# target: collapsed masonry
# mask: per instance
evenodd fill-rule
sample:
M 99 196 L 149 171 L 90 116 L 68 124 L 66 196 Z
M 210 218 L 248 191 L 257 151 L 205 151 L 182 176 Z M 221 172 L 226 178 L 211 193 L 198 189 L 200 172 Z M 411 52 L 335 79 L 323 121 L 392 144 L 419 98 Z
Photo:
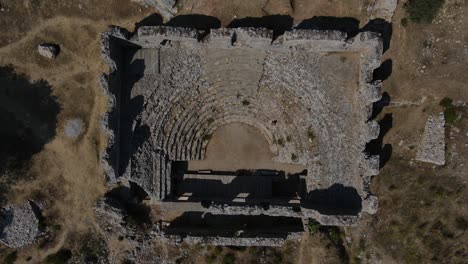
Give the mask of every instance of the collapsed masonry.
M 287 239 L 298 236 L 304 229 L 303 219 L 312 218 L 325 225 L 352 225 L 357 223 L 362 212 L 375 213 L 378 199 L 369 192 L 370 178 L 379 172 L 379 157 L 365 154 L 366 144 L 379 136 L 378 122 L 368 120 L 372 111 L 372 103 L 381 99 L 381 82 L 373 82 L 373 71 L 381 64 L 382 44 L 380 36 L 372 32 L 362 32 L 351 38 L 338 31 L 290 30 L 274 39 L 271 31 L 257 28 L 230 28 L 212 29 L 209 33 L 183 28 L 159 26 L 155 27 L 142 27 L 132 36 L 122 29 L 113 27 L 102 35 L 103 55 L 112 72 L 102 77 L 101 84 L 110 99 L 110 110 L 105 117 L 104 124 L 109 137 L 109 146 L 103 157 L 107 180 L 112 184 L 122 177 L 139 186 L 151 197 L 152 202 L 167 211 L 179 211 L 184 213 L 162 229 L 161 236 L 178 241 L 241 245 L 279 245 Z M 201 171 L 187 171 L 187 161 L 204 159 L 210 136 L 218 127 L 234 122 L 247 124 L 259 129 L 268 142 L 275 162 L 304 165 L 307 169 L 302 173 L 289 175 L 281 171 L 268 170 L 227 172 Z M 226 177 L 232 178 L 226 183 Z

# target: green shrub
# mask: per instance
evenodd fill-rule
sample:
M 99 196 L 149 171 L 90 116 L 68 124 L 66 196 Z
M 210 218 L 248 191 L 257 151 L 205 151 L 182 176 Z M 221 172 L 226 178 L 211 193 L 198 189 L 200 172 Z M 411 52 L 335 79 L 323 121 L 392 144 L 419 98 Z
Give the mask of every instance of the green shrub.
M 315 233 L 323 226 L 320 223 L 313 219 L 309 219 L 307 226 L 310 233 Z
M 403 27 L 406 27 L 408 24 L 408 20 L 405 16 L 405 18 L 402 18 L 400 22 Z
M 447 97 L 445 97 L 440 101 L 439 105 L 440 105 L 445 108 L 448 108 L 453 107 L 453 100 Z
M 52 254 L 47 256 L 45 262 L 49 264 L 64 264 L 68 263 L 68 260 L 71 259 L 72 255 L 72 253 L 70 250 L 66 249 L 62 249 L 57 252 L 58 253 Z
M 247 106 L 251 103 L 249 101 L 244 99 L 242 102 L 242 105 Z
M 436 17 L 439 10 L 443 4 L 443 0 L 410 0 L 405 3 L 404 7 L 409 19 L 414 22 L 419 23 L 431 23 L 434 18 Z
M 6 264 L 11 264 L 15 263 L 15 262 L 17 259 L 17 251 L 14 251 L 10 253 L 4 258 L 3 263 Z
M 458 115 L 455 108 L 453 106 L 452 108 L 448 108 L 444 110 L 445 121 L 449 124 L 452 124 L 456 122 L 458 118 Z
M 458 114 L 457 109 L 453 104 L 453 100 L 447 97 L 446 97 L 442 99 L 439 104 L 440 105 L 443 107 L 444 107 L 444 115 L 446 123 L 451 124 L 455 123 L 458 119 Z

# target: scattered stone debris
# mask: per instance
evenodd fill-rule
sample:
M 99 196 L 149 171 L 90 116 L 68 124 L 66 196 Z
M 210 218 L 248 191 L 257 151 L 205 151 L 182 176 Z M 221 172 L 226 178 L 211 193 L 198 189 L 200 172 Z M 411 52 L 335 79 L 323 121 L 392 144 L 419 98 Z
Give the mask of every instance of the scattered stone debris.
M 133 1 L 142 4 L 142 5 L 154 7 L 160 14 L 163 18 L 166 21 L 170 20 L 174 15 L 176 12 L 177 14 L 177 9 L 175 8 L 176 0 L 131 0 Z
M 78 118 L 74 118 L 76 119 L 71 119 L 66 122 L 65 128 L 65 132 L 66 136 L 72 139 L 76 139 L 82 132 L 83 126 L 84 124 L 82 120 Z
M 369 5 L 368 10 L 371 19 L 378 18 L 384 19 L 385 20 L 389 22 L 391 22 L 393 16 L 398 2 L 397 0 L 375 0 L 374 2 Z
M 33 207 L 34 206 L 33 202 L 29 202 L 19 207 L 14 205 L 8 205 L 0 210 L 0 241 L 10 248 L 19 248 L 34 243 L 39 232 L 39 218 Z
M 55 59 L 58 55 L 60 51 L 60 49 L 59 45 L 55 44 L 47 43 L 43 43 L 38 45 L 38 50 L 39 54 L 47 58 L 51 59 Z
M 445 165 L 445 121 L 444 114 L 440 113 L 438 117 L 429 116 L 425 126 L 423 137 L 420 145 L 419 145 L 416 157 L 416 160 L 431 163 L 438 165 Z

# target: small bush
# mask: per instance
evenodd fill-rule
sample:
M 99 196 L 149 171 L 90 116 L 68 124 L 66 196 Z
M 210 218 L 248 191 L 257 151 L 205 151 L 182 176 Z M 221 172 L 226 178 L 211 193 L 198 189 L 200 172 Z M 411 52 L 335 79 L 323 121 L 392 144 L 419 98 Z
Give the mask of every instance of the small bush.
M 323 226 L 320 223 L 313 219 L 309 219 L 307 226 L 310 233 L 315 233 Z
M 443 4 L 443 0 L 410 0 L 405 3 L 404 7 L 408 16 L 411 21 L 418 23 L 431 23 L 434 18 L 436 17 L 439 10 Z
M 282 140 L 281 138 L 277 140 L 277 144 L 282 147 L 284 147 L 284 143 L 283 138 Z
M 10 253 L 4 258 L 3 263 L 6 264 L 11 264 L 15 263 L 15 262 L 17 259 L 17 251 L 14 251 Z
M 442 99 L 439 104 L 440 105 L 443 107 L 444 107 L 444 115 L 446 123 L 451 124 L 455 123 L 458 119 L 458 116 L 457 109 L 453 104 L 453 100 L 447 97 L 446 97 Z
M 291 142 L 292 139 L 290 135 L 289 134 L 286 138 L 287 143 L 288 142 Z
M 453 107 L 453 100 L 447 97 L 446 97 L 442 99 L 439 104 L 440 105 L 445 108 L 448 108 Z
M 250 102 L 247 100 L 245 98 L 242 102 L 242 105 L 246 106 L 250 105 Z
M 458 118 L 458 115 L 455 108 L 451 107 L 453 108 L 448 108 L 444 110 L 444 114 L 445 120 L 448 124 L 452 124 L 456 122 Z
M 72 256 L 72 252 L 70 250 L 66 249 L 62 249 L 57 252 L 58 253 L 52 254 L 47 256 L 45 262 L 49 264 L 64 264 L 68 263 L 68 260 L 70 260 Z
M 402 18 L 400 22 L 403 27 L 407 27 L 408 23 L 408 19 L 405 17 L 406 18 Z

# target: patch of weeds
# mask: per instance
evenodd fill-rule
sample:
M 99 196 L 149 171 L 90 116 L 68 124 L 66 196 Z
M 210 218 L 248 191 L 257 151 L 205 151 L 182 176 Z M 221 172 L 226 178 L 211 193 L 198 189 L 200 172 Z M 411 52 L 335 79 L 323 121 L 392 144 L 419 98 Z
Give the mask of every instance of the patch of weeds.
M 321 227 L 322 229 L 322 225 L 320 223 L 313 219 L 309 219 L 307 226 L 308 229 L 310 233 L 315 233 L 320 230 Z
M 11 264 L 15 263 L 15 262 L 17 259 L 17 251 L 14 251 L 10 253 L 4 258 L 3 263 L 6 264 Z
M 251 103 L 247 100 L 246 99 L 242 100 L 242 105 L 245 106 L 249 106 L 250 104 Z
M 236 262 L 236 258 L 234 254 L 233 253 L 229 253 L 225 255 L 224 254 L 222 261 L 223 264 L 235 264 Z
M 289 134 L 286 138 L 287 143 L 288 142 L 291 142 L 292 138 Z
M 215 121 L 214 118 L 208 118 L 207 123 L 210 124 L 211 124 Z
M 68 249 L 62 249 L 57 252 L 57 253 L 46 256 L 45 263 L 50 264 L 66 264 L 72 257 L 72 252 Z
M 407 27 L 408 23 L 408 19 L 405 17 L 403 18 L 402 18 L 400 22 L 403 27 Z
M 443 0 L 410 0 L 405 3 L 404 7 L 406 11 L 408 17 L 412 22 L 419 23 L 431 23 L 433 19 L 437 16 L 439 10 L 443 4 Z
M 348 59 L 344 56 L 340 56 L 340 61 L 342 62 L 344 62 Z
M 291 156 L 291 160 L 296 161 L 298 158 L 296 154 L 294 153 L 292 153 Z

